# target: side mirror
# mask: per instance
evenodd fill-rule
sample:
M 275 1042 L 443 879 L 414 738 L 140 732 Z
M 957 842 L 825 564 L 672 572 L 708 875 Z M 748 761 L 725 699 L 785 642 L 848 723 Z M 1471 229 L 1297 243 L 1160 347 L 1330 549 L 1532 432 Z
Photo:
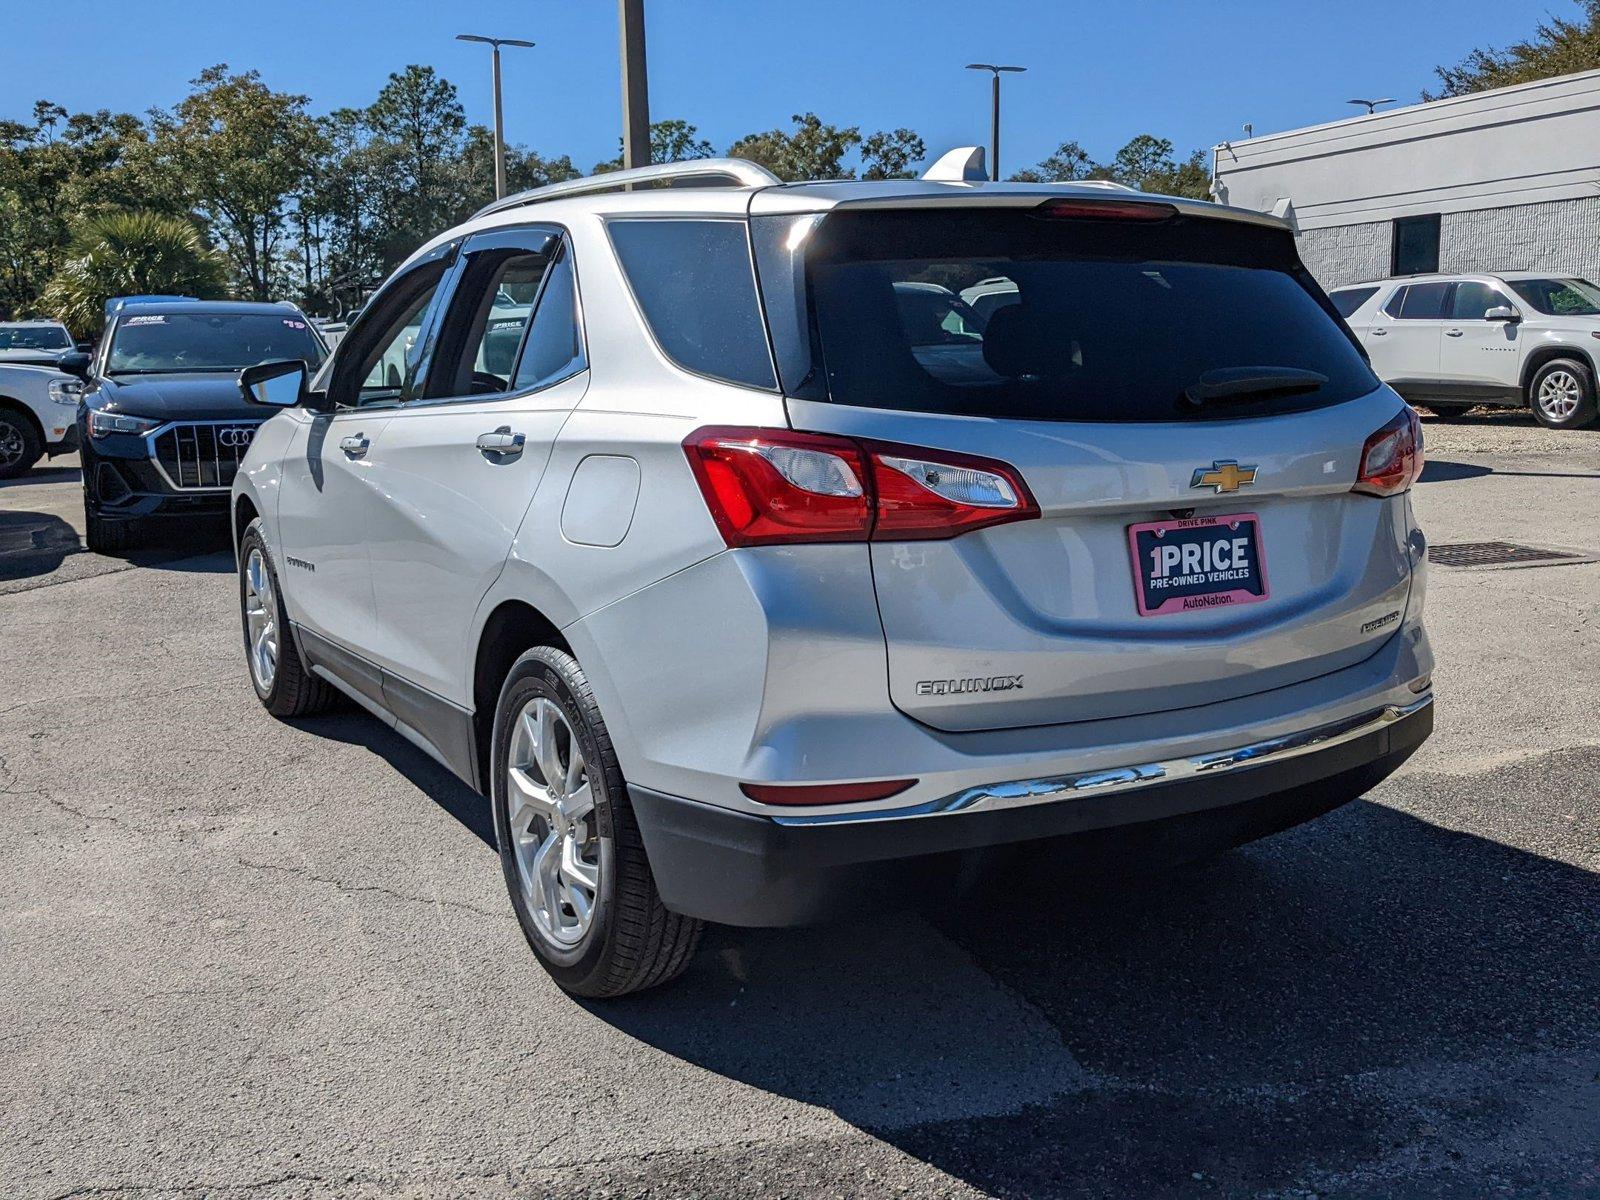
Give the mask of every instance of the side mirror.
M 65 373 L 86 381 L 89 377 L 91 371 L 92 359 L 90 355 L 81 351 L 73 351 L 62 355 L 57 362 L 57 369 Z
M 1513 307 L 1501 305 L 1489 308 L 1484 314 L 1484 320 L 1494 322 L 1502 322 L 1515 323 L 1521 320 L 1520 314 Z
M 307 371 L 305 363 L 300 360 L 278 360 L 259 364 L 242 369 L 238 376 L 238 385 L 245 400 L 250 403 L 286 408 L 295 406 L 303 402 L 306 393 Z
M 75 343 L 75 350 L 87 354 L 92 354 L 95 346 L 95 342 L 90 340 L 82 340 Z

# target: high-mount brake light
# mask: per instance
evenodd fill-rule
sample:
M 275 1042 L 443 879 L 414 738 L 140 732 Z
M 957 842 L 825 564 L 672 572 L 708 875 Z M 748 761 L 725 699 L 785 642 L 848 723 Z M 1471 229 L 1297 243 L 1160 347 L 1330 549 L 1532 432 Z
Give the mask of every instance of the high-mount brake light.
M 1393 496 L 1407 491 L 1421 474 L 1424 462 L 1422 429 L 1415 411 L 1407 406 L 1392 419 L 1366 439 L 1360 459 L 1357 479 L 1352 488 L 1354 492 L 1382 497 Z
M 905 791 L 916 784 L 916 779 L 902 779 L 876 782 L 814 785 L 789 785 L 741 783 L 739 788 L 746 796 L 763 804 L 793 806 L 859 803 L 885 799 Z
M 1076 219 L 1144 222 L 1162 222 L 1178 217 L 1178 209 L 1169 203 L 1140 201 L 1063 198 L 1045 201 L 1032 211 L 1035 216 L 1047 219 Z
M 777 544 L 946 539 L 979 528 L 1039 516 L 1039 510 L 1017 470 L 1002 462 L 953 452 L 779 429 L 708 427 L 693 432 L 683 446 L 714 522 L 728 547 Z

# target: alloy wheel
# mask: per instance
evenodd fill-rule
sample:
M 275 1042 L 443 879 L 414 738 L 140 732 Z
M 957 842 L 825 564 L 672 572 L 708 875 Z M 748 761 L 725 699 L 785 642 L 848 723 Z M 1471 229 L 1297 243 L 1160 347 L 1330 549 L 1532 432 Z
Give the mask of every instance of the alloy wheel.
M 1536 401 L 1541 411 L 1551 420 L 1559 422 L 1568 419 L 1581 403 L 1582 393 L 1580 382 L 1572 373 L 1565 370 L 1554 370 L 1541 380 Z
M 26 449 L 22 431 L 9 421 L 0 418 L 0 468 L 11 467 L 21 461 Z
M 246 562 L 244 585 L 244 605 L 247 629 L 248 653 L 252 674 L 258 687 L 263 693 L 270 692 L 276 675 L 279 651 L 278 632 L 276 624 L 277 608 L 271 574 L 261 550 L 257 547 L 251 549 Z
M 600 883 L 600 848 L 595 819 L 595 800 L 585 759 L 571 723 L 556 702 L 544 697 L 534 697 L 524 705 L 512 726 L 507 771 L 507 808 L 511 838 L 525 905 L 540 933 L 560 949 L 578 946 L 591 927 Z

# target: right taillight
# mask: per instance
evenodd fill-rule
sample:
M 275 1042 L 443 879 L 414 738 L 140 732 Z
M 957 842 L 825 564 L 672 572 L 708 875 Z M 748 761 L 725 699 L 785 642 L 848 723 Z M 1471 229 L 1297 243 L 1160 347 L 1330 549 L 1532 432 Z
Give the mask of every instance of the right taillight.
M 945 539 L 982 527 L 1039 516 L 1039 509 L 1015 468 L 1001 462 L 952 452 L 777 429 L 713 427 L 699 429 L 684 441 L 685 452 L 718 530 L 729 547 L 775 544 Z
M 1399 494 L 1408 490 L 1420 475 L 1423 467 L 1423 441 L 1420 420 L 1408 405 L 1390 421 L 1367 438 L 1362 451 L 1357 479 L 1352 488 L 1354 492 L 1383 497 Z

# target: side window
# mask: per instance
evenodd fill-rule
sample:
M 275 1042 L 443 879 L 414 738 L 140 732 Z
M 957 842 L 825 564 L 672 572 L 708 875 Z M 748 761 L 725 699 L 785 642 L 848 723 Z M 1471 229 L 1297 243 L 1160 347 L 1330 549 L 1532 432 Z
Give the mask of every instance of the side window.
M 692 219 L 631 219 L 610 221 L 607 229 L 645 321 L 660 348 L 671 360 L 689 371 L 738 384 L 766 389 L 776 389 L 773 366 L 757 295 L 746 223 L 738 220 Z
M 1482 321 L 1490 308 L 1509 305 L 1509 301 L 1496 288 L 1481 282 L 1463 282 L 1457 284 L 1451 304 L 1450 315 L 1454 320 L 1471 321 Z
M 396 307 L 389 311 L 389 320 L 381 322 L 370 334 L 362 329 L 350 348 L 358 357 L 352 368 L 336 362 L 332 385 L 334 402 L 345 407 L 395 404 L 402 401 L 417 381 L 423 351 L 422 334 L 424 321 L 444 275 L 442 266 L 431 270 L 395 297 Z
M 521 391 L 550 385 L 575 374 L 586 366 L 577 313 L 577 298 L 571 253 L 564 248 L 549 269 L 548 277 L 538 301 L 514 376 L 513 390 Z
M 512 251 L 493 251 L 474 256 L 457 290 L 458 303 L 476 304 L 464 330 L 460 331 L 461 356 L 457 358 L 441 347 L 439 386 L 428 389 L 431 396 L 499 395 L 511 390 L 517 357 L 549 263 L 546 255 Z
M 1413 285 L 1409 287 L 1400 312 L 1401 320 L 1438 320 L 1444 317 L 1446 294 L 1451 285 L 1443 282 Z
M 1401 287 L 1395 291 L 1384 306 L 1384 312 L 1391 317 L 1398 319 L 1401 315 L 1402 308 L 1409 288 Z
M 1348 319 L 1369 299 L 1378 292 L 1376 287 L 1365 287 L 1340 290 L 1330 293 L 1329 298 L 1341 316 Z

